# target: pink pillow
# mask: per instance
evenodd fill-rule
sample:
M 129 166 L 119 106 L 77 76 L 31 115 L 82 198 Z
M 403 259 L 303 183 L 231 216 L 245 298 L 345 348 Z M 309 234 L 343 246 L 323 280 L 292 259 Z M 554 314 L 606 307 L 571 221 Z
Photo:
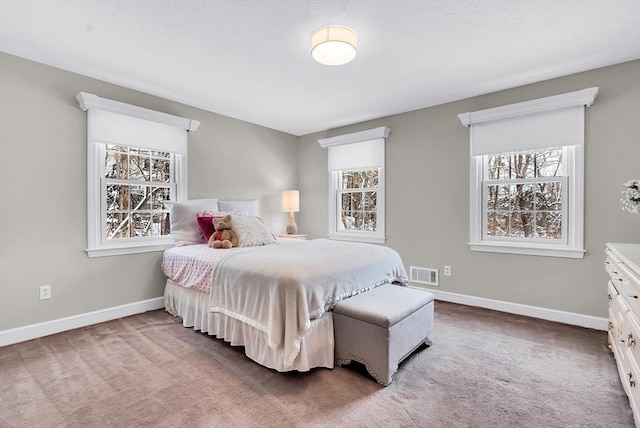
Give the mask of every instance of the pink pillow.
M 197 220 L 200 230 L 203 243 L 208 243 L 209 238 L 215 231 L 213 223 L 214 216 L 198 215 Z
M 220 218 L 230 214 L 230 215 L 243 217 L 248 215 L 248 213 L 240 211 L 221 211 L 217 212 L 209 211 L 203 211 L 198 213 L 197 218 L 203 244 L 204 243 L 208 243 L 210 237 L 215 231 L 213 224 L 213 218 Z

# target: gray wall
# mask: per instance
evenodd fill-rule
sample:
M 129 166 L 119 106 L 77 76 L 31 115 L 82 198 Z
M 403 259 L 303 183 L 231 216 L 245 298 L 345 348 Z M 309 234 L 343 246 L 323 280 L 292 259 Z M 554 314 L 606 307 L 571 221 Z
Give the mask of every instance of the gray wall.
M 0 331 L 162 296 L 164 280 L 160 271 L 161 253 L 92 258 L 86 257 L 86 114 L 79 109 L 74 95 L 82 91 L 203 122 L 198 131 L 189 135 L 189 198 L 209 197 L 259 199 L 263 218 L 274 233 L 283 230 L 289 216 L 280 212 L 280 190 L 298 187 L 301 192 L 301 211 L 296 218 L 301 231 L 312 237 L 325 237 L 327 230 L 327 190 L 326 153 L 315 140 L 382 125 L 392 127 L 387 147 L 387 245 L 399 251 L 407 268 L 411 265 L 442 268 L 445 263 L 454 267 L 452 277 L 442 277 L 439 290 L 597 316 L 606 318 L 605 282 L 603 255 L 605 242 L 640 242 L 640 217 L 621 211 L 619 199 L 623 181 L 640 176 L 640 61 L 632 62 L 298 138 L 283 133 L 0 53 Z M 468 129 L 459 124 L 456 114 L 592 87 L 601 87 L 596 103 L 586 111 L 586 164 L 585 259 L 579 260 L 472 252 L 467 248 L 469 196 Z M 38 299 L 38 286 L 51 283 L 53 298 L 43 302 Z
M 399 251 L 407 269 L 410 265 L 439 268 L 441 273 L 438 290 L 601 317 L 607 317 L 606 286 L 607 277 L 603 268 L 605 242 L 640 242 L 640 216 L 621 211 L 620 199 L 624 181 L 640 177 L 640 60 L 539 83 L 305 136 L 299 138 L 299 167 L 301 200 L 300 231 L 314 237 L 326 237 L 328 218 L 326 204 L 328 189 L 326 166 L 327 153 L 316 140 L 384 125 L 392 129 L 386 145 L 386 210 L 387 245 Z M 467 246 L 469 231 L 469 130 L 460 124 L 457 114 L 574 91 L 593 86 L 600 88 L 596 101 L 586 112 L 585 183 L 585 245 L 587 252 L 584 259 L 574 259 L 473 252 Z M 452 277 L 441 276 L 444 264 L 452 266 Z
M 161 252 L 89 259 L 86 254 L 86 113 L 79 109 L 74 96 L 81 91 L 148 108 L 201 121 L 200 129 L 188 136 L 189 198 L 211 197 L 247 199 L 259 199 L 262 217 L 273 232 L 281 232 L 286 226 L 288 215 L 280 211 L 280 191 L 297 186 L 297 137 L 155 97 L 8 55 L 0 52 L 0 331 L 162 296 L 165 282 L 160 270 Z M 52 300 L 39 301 L 39 285 L 52 284 Z

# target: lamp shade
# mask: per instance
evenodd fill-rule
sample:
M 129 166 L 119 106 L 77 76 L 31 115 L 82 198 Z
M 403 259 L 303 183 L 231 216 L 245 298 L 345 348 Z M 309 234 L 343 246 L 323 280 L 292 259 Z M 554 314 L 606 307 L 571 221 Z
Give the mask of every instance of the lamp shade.
M 299 212 L 299 190 L 286 190 L 282 192 L 282 212 Z
M 313 34 L 311 48 L 312 57 L 318 62 L 325 65 L 342 65 L 347 63 L 355 58 L 357 50 L 357 36 L 355 32 L 349 28 L 342 26 L 332 25 L 321 28 Z

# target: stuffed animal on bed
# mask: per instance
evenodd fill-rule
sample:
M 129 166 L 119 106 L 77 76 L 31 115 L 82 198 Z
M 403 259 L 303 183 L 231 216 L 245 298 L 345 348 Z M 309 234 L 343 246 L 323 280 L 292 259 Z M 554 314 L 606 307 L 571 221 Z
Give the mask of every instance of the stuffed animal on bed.
M 232 219 L 231 215 L 227 215 L 224 217 L 215 217 L 213 220 L 213 225 L 215 230 L 208 241 L 208 245 L 213 248 L 230 248 L 238 246 L 238 239 L 236 233 L 231 229 Z

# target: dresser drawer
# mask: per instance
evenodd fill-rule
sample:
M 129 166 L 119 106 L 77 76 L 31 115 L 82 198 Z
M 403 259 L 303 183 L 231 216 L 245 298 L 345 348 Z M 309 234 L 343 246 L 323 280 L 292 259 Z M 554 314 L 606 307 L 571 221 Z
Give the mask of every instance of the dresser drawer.
M 636 361 L 640 361 L 640 326 L 636 318 L 628 311 L 624 316 L 622 327 L 622 339 L 624 345 L 622 347 L 626 349 L 630 354 L 631 358 Z M 640 378 L 638 380 L 640 383 Z
M 626 337 L 625 335 L 630 332 L 629 327 L 627 327 L 629 315 L 629 310 L 624 300 L 621 296 L 617 296 L 616 301 L 616 311 L 611 313 L 612 330 L 613 350 L 616 355 L 616 358 L 621 358 L 625 360 L 626 356 L 625 352 L 627 348 Z
M 620 259 L 608 248 L 605 252 L 606 256 L 605 263 L 605 269 L 612 279 L 616 280 L 620 278 L 620 272 L 618 266 L 622 263 Z
M 623 263 L 617 266 L 617 272 L 619 272 L 618 278 L 613 281 L 615 287 L 623 298 L 636 318 L 640 315 L 640 281 L 634 276 L 632 272 L 625 267 Z
M 640 369 L 637 364 L 628 354 L 622 367 L 621 380 L 630 402 L 634 415 L 635 420 L 638 421 L 638 406 L 640 403 Z
M 611 312 L 616 313 L 618 309 L 617 302 L 617 298 L 619 294 L 619 293 L 614 283 L 610 280 L 607 285 L 607 298 L 609 306 Z

